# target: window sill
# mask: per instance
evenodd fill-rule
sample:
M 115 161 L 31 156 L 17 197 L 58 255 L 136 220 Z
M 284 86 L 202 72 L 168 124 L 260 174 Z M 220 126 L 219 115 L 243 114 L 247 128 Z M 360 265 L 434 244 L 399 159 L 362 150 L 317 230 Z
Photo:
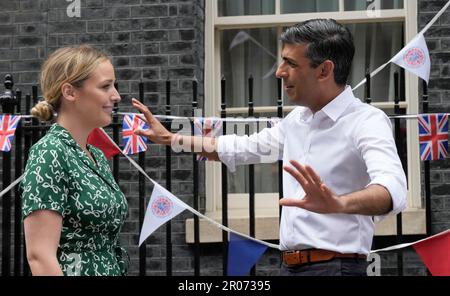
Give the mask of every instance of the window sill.
M 256 238 L 262 240 L 279 240 L 279 221 L 278 214 L 271 210 L 266 210 L 262 209 L 257 211 L 255 224 L 256 226 Z M 425 210 L 421 209 L 407 209 L 402 213 L 403 225 L 403 235 L 409 235 L 426 234 L 425 219 Z M 228 225 L 232 229 L 245 234 L 249 234 L 249 227 L 248 210 L 243 210 L 234 209 L 229 211 Z M 200 219 L 200 243 L 211 243 L 222 242 L 222 231 L 211 223 L 203 219 Z M 375 235 L 379 236 L 396 235 L 396 216 L 389 216 L 376 224 Z M 194 243 L 194 218 L 186 219 L 186 243 Z M 211 212 L 205 214 L 209 217 L 221 223 L 221 212 Z

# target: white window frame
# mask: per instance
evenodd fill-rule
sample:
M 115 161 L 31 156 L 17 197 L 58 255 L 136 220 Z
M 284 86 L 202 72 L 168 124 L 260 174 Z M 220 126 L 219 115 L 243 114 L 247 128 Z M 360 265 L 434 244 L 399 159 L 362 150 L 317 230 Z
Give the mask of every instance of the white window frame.
M 311 18 L 333 18 L 342 23 L 367 23 L 401 21 L 405 23 L 405 40 L 408 41 L 417 35 L 417 0 L 404 0 L 404 9 L 397 9 L 381 10 L 379 16 L 369 18 L 366 11 L 343 11 L 344 0 L 340 0 L 340 11 L 332 12 L 281 14 L 280 0 L 276 0 L 275 15 L 255 15 L 218 17 L 218 0 L 206 0 L 205 6 L 205 116 L 220 116 L 220 82 L 221 76 L 220 53 L 220 30 L 227 29 L 241 29 L 271 27 L 279 27 L 292 25 Z M 421 180 L 417 121 L 408 119 L 407 124 L 408 200 L 408 209 L 403 213 L 404 219 L 412 223 L 403 223 L 404 234 L 412 234 L 425 233 L 425 219 L 423 202 L 421 196 Z M 222 188 L 220 163 L 208 162 L 206 166 L 206 214 L 220 220 Z M 407 114 L 417 114 L 419 110 L 419 91 L 418 78 L 406 71 L 405 76 L 405 102 L 401 102 L 401 108 L 406 110 Z M 257 219 L 263 217 L 278 218 L 278 192 L 271 194 L 256 194 L 256 213 Z M 234 217 L 248 217 L 248 194 L 228 194 L 228 207 L 230 219 Z M 396 234 L 395 217 L 390 217 L 382 221 L 382 226 L 377 227 L 377 234 Z M 276 105 L 266 107 L 255 107 L 255 113 L 268 112 L 276 112 Z M 240 113 L 246 113 L 248 108 L 227 108 L 227 116 Z M 394 108 L 394 102 L 373 103 L 373 105 L 381 109 Z M 289 111 L 294 107 L 285 107 L 283 111 Z M 207 238 L 200 241 L 208 241 Z M 279 44 L 279 53 L 281 49 Z

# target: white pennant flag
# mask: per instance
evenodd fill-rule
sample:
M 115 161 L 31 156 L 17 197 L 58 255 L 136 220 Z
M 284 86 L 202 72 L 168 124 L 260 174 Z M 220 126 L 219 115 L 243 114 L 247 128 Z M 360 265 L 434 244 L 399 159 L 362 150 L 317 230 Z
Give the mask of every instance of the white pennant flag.
M 428 83 L 430 74 L 430 68 L 431 66 L 429 52 L 424 36 L 421 34 L 419 34 L 404 47 L 391 61 L 392 62 L 409 71 L 420 77 Z
M 139 240 L 139 246 L 157 229 L 162 225 L 176 216 L 182 212 L 186 209 L 183 205 L 184 203 L 163 187 L 156 183 L 154 183 L 154 188 L 149 202 L 147 208 Z
M 244 31 L 241 31 L 236 34 L 229 47 L 229 51 L 230 50 L 236 46 L 250 39 L 251 38 L 249 34 Z

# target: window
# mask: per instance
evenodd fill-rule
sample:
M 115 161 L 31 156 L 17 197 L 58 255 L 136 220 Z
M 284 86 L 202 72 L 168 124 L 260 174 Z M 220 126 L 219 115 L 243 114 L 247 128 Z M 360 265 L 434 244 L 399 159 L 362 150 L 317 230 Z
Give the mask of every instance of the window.
M 227 112 L 229 116 L 241 116 L 246 114 L 248 92 L 247 80 L 250 75 L 254 78 L 255 115 L 261 115 L 276 112 L 277 83 L 274 74 L 280 58 L 281 46 L 279 37 L 285 27 L 312 18 L 333 18 L 347 26 L 353 32 L 356 49 L 356 53 L 349 81 L 350 86 L 354 86 L 363 79 L 366 72 L 374 70 L 394 56 L 405 44 L 417 34 L 417 0 L 406 1 L 398 0 L 265 0 L 258 1 L 247 0 L 212 0 L 206 1 L 205 54 L 205 97 L 215 99 L 205 100 L 205 109 L 207 116 L 220 116 L 220 80 L 223 75 L 226 79 L 227 103 Z M 418 113 L 418 79 L 414 76 L 404 72 L 393 63 L 372 79 L 372 97 L 373 105 L 382 109 L 387 113 L 392 114 L 394 95 L 393 74 L 397 72 L 404 74 L 402 112 L 413 114 Z M 406 130 L 407 170 L 409 191 L 408 196 L 409 211 L 422 211 L 419 152 L 418 151 L 417 122 L 409 121 L 403 124 Z M 257 212 L 278 215 L 277 165 L 255 165 Z M 229 174 L 229 206 L 231 217 L 233 209 L 237 210 L 244 208 L 243 213 L 247 214 L 248 205 L 247 170 L 245 166 L 238 169 L 237 174 Z M 209 213 L 220 211 L 221 193 L 220 164 L 208 163 L 206 167 L 206 208 Z M 419 233 L 425 230 L 422 226 L 411 229 L 404 223 L 404 233 Z M 364 99 L 364 86 L 354 91 L 357 97 Z M 284 111 L 289 112 L 294 107 L 284 98 Z M 380 233 L 388 234 L 396 229 L 386 226 Z
M 218 12 L 219 16 L 231 16 L 252 15 L 256 15 L 275 14 L 275 0 L 246 1 L 238 0 L 218 0 Z

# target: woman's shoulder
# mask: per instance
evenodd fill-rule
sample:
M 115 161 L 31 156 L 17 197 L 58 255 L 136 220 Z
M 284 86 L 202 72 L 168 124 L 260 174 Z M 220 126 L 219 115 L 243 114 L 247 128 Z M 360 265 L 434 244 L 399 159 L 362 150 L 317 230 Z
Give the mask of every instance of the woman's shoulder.
M 34 159 L 35 157 L 55 159 L 61 158 L 62 159 L 67 158 L 67 150 L 62 140 L 56 136 L 50 133 L 48 133 L 32 146 L 29 153 L 29 159 Z
M 31 147 L 31 150 L 54 150 L 63 152 L 64 150 L 64 145 L 60 138 L 53 136 L 55 135 L 48 134 L 43 137 Z

